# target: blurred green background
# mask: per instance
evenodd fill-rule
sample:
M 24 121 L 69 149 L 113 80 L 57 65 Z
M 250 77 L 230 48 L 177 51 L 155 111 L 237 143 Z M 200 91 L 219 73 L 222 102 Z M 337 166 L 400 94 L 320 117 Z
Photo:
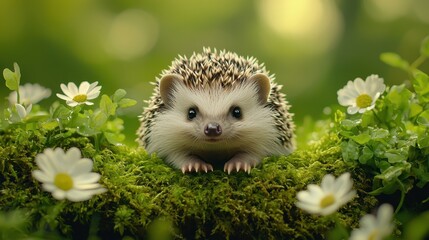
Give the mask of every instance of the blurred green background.
M 13 68 L 13 62 L 19 62 L 22 74 L 22 83 L 38 83 L 53 90 L 51 98 L 40 102 L 47 107 L 57 99 L 55 93 L 61 93 L 59 85 L 66 82 L 98 81 L 103 87 L 101 93 L 111 95 L 118 88 L 126 89 L 129 97 L 138 100 L 139 104 L 126 113 L 126 131 L 128 142 L 133 142 L 138 124 L 137 116 L 142 112 L 143 100 L 150 98 L 152 90 L 151 82 L 178 54 L 189 56 L 194 52 L 200 52 L 204 46 L 233 51 L 245 56 L 253 56 L 266 64 L 268 70 L 276 75 L 277 81 L 285 86 L 283 90 L 291 104 L 298 126 L 306 116 L 321 117 L 324 108 L 337 103 L 336 92 L 349 80 L 374 74 L 382 76 L 388 85 L 401 83 L 407 78 L 406 74 L 383 64 L 379 59 L 379 54 L 388 51 L 394 51 L 411 61 L 418 57 L 418 51 L 421 40 L 429 33 L 429 1 L 425 0 L 258 0 L 219 0 L 215 1 L 201 0 L 175 0 L 151 1 L 123 0 L 119 1 L 93 0 L 0 0 L 0 68 Z M 0 89 L 0 96 L 4 101 L 0 108 L 7 107 L 8 91 L 4 85 Z M 428 69 L 427 62 L 422 68 Z

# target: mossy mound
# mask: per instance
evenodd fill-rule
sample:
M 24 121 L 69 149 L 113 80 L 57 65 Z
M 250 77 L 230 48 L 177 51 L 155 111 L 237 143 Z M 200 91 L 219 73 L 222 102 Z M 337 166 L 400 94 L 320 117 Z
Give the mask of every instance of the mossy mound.
M 295 206 L 297 192 L 306 188 L 307 184 L 318 183 L 325 174 L 330 173 L 338 176 L 345 172 L 351 172 L 358 196 L 339 211 L 337 217 L 348 227 L 356 227 L 361 216 L 372 210 L 377 203 L 376 199 L 364 192 L 372 190 L 370 180 L 361 169 L 345 164 L 341 157 L 338 136 L 326 134 L 323 138 L 304 149 L 297 150 L 288 157 L 273 157 L 265 159 L 261 165 L 249 174 L 239 172 L 229 175 L 220 170 L 204 173 L 183 174 L 179 171 L 168 166 L 156 156 L 148 156 L 143 149 L 137 149 L 124 146 L 116 147 L 112 146 L 97 150 L 88 138 L 62 132 L 44 132 L 15 129 L 0 134 L 0 211 L 5 212 L 20 209 L 28 222 L 25 228 L 27 232 L 56 234 L 76 238 L 95 236 L 112 239 L 124 236 L 139 237 L 152 237 L 160 232 L 178 239 L 314 239 L 324 238 L 326 233 L 335 226 L 333 218 L 316 216 L 305 213 Z M 56 200 L 49 193 L 42 190 L 39 183 L 31 176 L 31 171 L 37 168 L 34 160 L 36 155 L 45 149 L 57 147 L 67 148 L 78 147 L 84 156 L 94 160 L 94 171 L 103 175 L 100 181 L 109 191 L 96 196 L 88 201 L 76 203 Z

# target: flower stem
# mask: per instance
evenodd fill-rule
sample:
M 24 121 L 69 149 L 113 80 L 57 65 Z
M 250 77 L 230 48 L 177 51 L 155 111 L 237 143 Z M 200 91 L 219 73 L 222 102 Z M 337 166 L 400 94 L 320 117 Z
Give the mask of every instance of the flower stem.
M 328 239 L 348 239 L 349 237 L 349 233 L 345 226 L 343 225 L 338 216 L 338 213 L 334 213 L 332 216 L 334 221 L 335 221 L 335 228 L 331 230 L 328 234 Z
M 383 123 L 382 122 L 381 118 L 380 118 L 375 110 L 372 111 L 375 117 L 379 123 Z
M 20 104 L 20 96 L 19 91 L 19 87 L 18 85 L 18 90 L 16 91 L 17 93 L 17 103 Z
M 100 150 L 100 145 L 101 137 L 99 137 L 99 134 L 95 134 L 94 139 L 95 144 L 95 148 L 97 151 L 98 153 Z
M 426 57 L 422 55 L 421 55 L 410 65 L 410 69 L 413 70 L 417 69 L 426 59 Z
M 400 188 L 401 193 L 401 197 L 398 205 L 395 211 L 395 214 L 397 214 L 401 208 L 403 204 L 405 197 L 405 188 L 402 182 L 397 178 L 396 177 L 396 182 L 397 182 Z

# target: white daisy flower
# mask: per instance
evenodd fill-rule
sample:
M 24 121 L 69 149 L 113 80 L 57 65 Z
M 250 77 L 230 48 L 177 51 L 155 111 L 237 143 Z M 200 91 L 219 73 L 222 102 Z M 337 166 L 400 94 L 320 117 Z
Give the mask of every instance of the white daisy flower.
M 51 94 L 51 90 L 40 85 L 36 83 L 36 84 L 27 83 L 24 85 L 19 87 L 20 104 L 27 106 L 31 104 L 35 104 L 46 98 L 48 98 Z M 18 103 L 17 100 L 17 93 L 18 92 L 14 91 L 9 94 L 9 95 L 8 99 L 11 105 Z
M 393 209 L 391 205 L 387 204 L 382 204 L 379 208 L 377 212 L 377 216 L 372 215 L 370 214 L 366 215 L 361 218 L 359 223 L 361 228 L 355 229 L 351 232 L 350 240 L 381 240 L 391 235 L 393 230 L 394 226 L 392 222 L 393 213 Z
M 30 104 L 26 109 L 23 105 L 19 104 L 15 104 L 15 107 L 17 111 L 20 121 L 22 121 L 28 116 L 32 109 L 32 105 Z
M 364 82 L 361 78 L 357 78 L 353 81 L 349 81 L 345 87 L 341 89 L 337 92 L 339 104 L 343 106 L 348 106 L 347 112 L 350 114 L 354 114 L 358 112 L 362 113 L 375 107 L 375 102 L 385 90 L 386 86 L 385 86 L 383 78 L 381 78 L 377 75 L 369 75 Z
M 85 158 L 81 158 L 81 153 L 79 149 L 74 147 L 65 152 L 60 148 L 52 149 L 48 148 L 36 156 L 36 162 L 40 170 L 34 170 L 32 173 L 33 177 L 42 183 L 42 187 L 43 189 L 52 193 L 53 197 L 59 200 L 66 199 L 76 202 L 90 199 L 93 195 L 102 193 L 106 191 L 98 182 L 101 176 L 97 173 L 91 172 L 93 165 L 92 160 Z
M 300 191 L 297 195 L 298 201 L 296 204 L 298 207 L 312 214 L 328 215 L 336 211 L 343 205 L 352 199 L 356 195 L 356 191 L 352 190 L 353 183 L 350 177 L 350 173 L 343 173 L 340 177 L 336 179 L 333 175 L 329 174 L 324 176 L 320 186 L 313 184 L 308 185 L 308 190 Z
M 91 84 L 85 81 L 80 84 L 79 89 L 74 82 L 69 82 L 67 86 L 65 84 L 61 84 L 61 88 L 63 92 L 66 95 L 60 94 L 56 94 L 60 99 L 66 100 L 67 105 L 74 107 L 78 105 L 86 104 L 87 105 L 93 105 L 93 103 L 88 101 L 94 99 L 98 97 L 100 93 L 101 86 L 97 86 L 98 82 L 95 82 Z

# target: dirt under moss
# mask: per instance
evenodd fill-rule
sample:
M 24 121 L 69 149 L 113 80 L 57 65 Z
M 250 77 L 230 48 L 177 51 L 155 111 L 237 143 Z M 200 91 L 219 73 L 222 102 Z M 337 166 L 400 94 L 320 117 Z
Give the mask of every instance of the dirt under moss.
M 334 218 L 315 216 L 304 212 L 295 206 L 297 192 L 306 188 L 307 184 L 314 183 L 318 184 L 323 176 L 328 173 L 338 176 L 345 172 L 351 172 L 358 196 L 340 210 L 337 216 L 344 225 L 351 228 L 356 227 L 361 216 L 374 209 L 377 203 L 375 198 L 365 193 L 371 191 L 371 183 L 363 170 L 346 164 L 342 161 L 338 136 L 328 134 L 304 149 L 299 149 L 289 156 L 274 157 L 266 158 L 262 164 L 248 174 L 240 172 L 229 175 L 220 170 L 207 173 L 182 174 L 179 170 L 173 169 L 155 156 L 149 156 L 143 149 L 124 146 L 109 146 L 96 150 L 90 139 L 65 132 L 53 131 L 49 132 L 27 131 L 22 128 L 0 133 L 0 212 L 7 212 L 20 210 L 28 223 L 25 228 L 27 232 L 50 234 L 57 236 L 73 238 L 86 238 L 90 236 L 113 239 L 128 236 L 135 238 L 151 237 L 164 235 L 176 239 L 323 239 L 328 231 L 335 226 Z M 81 149 L 83 156 L 94 160 L 94 171 L 102 175 L 100 183 L 108 189 L 106 193 L 95 196 L 88 201 L 76 203 L 56 200 L 49 193 L 42 190 L 39 182 L 32 178 L 31 171 L 37 168 L 34 160 L 36 155 L 45 149 L 56 147 L 68 148 L 75 147 Z

